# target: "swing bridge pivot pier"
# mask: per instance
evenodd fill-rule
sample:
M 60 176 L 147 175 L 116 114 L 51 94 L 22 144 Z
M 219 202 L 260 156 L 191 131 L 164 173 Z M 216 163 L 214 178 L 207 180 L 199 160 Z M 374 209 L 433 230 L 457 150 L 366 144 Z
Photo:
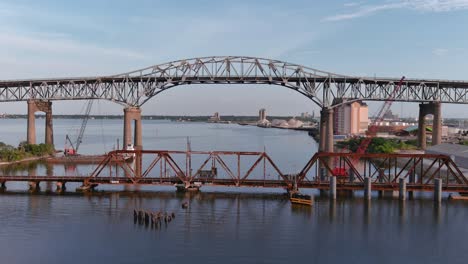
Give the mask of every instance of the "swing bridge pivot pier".
M 175 186 L 180 190 L 197 190 L 206 186 L 283 188 L 290 192 L 296 192 L 300 189 L 306 188 L 329 190 L 331 197 L 336 197 L 336 192 L 341 190 L 354 191 L 364 191 L 366 199 L 370 199 L 372 191 L 388 191 L 399 192 L 401 199 L 405 199 L 407 192 L 411 197 L 414 192 L 434 192 L 434 197 L 440 201 L 443 192 L 468 194 L 468 179 L 452 160 L 448 156 L 428 154 L 365 154 L 316 152 L 299 172 L 285 174 L 266 152 L 201 151 L 136 150 L 116 150 L 109 153 L 90 175 L 82 176 L 46 175 L 0 176 L 1 187 L 6 189 L 6 183 L 10 181 L 28 182 L 31 190 L 38 190 L 40 182 L 57 182 L 57 190 L 64 190 L 67 182 L 81 182 L 80 191 L 90 190 L 99 185 L 165 185 Z M 334 169 L 329 164 L 331 159 L 347 172 L 334 175 Z M 133 162 L 124 159 L 129 155 L 135 156 Z

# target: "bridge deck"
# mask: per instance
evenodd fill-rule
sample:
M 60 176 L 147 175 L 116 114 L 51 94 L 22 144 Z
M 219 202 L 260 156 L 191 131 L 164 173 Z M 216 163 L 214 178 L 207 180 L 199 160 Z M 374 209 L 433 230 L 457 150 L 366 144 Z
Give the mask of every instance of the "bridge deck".
M 89 184 L 116 185 L 136 184 L 130 178 L 122 177 L 96 177 L 91 179 L 83 176 L 0 176 L 0 183 L 11 182 L 70 182 L 83 183 L 87 181 Z M 208 181 L 201 181 L 204 186 L 248 187 L 279 188 L 287 188 L 287 184 L 282 180 L 245 179 L 239 185 L 235 179 L 211 179 Z M 147 177 L 139 179 L 138 185 L 171 186 L 177 183 L 180 183 L 180 179 L 176 177 L 166 178 L 153 178 Z M 302 188 L 328 190 L 330 187 L 329 182 L 311 181 L 307 181 L 302 183 L 297 187 Z M 342 182 L 344 183 L 337 182 L 337 190 L 350 190 L 357 191 L 364 190 L 364 183 L 358 182 Z M 372 183 L 372 190 L 383 191 L 398 191 L 399 187 L 398 183 Z M 430 184 L 408 183 L 406 187 L 407 191 L 434 191 L 434 185 Z M 444 184 L 442 188 L 443 192 L 468 192 L 468 186 L 460 184 Z

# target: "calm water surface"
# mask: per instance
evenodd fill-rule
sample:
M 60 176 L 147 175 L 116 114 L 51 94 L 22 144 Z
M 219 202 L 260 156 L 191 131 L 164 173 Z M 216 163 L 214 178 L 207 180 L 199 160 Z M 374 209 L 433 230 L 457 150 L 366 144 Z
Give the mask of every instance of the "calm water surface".
M 40 194 L 29 194 L 24 183 L 7 183 L 8 190 L 0 195 L 0 263 L 258 263 L 285 263 L 289 262 L 308 263 L 465 263 L 468 258 L 468 204 L 461 202 L 445 202 L 436 207 L 428 195 L 404 202 L 374 197 L 371 203 L 365 202 L 358 193 L 355 197 L 331 202 L 325 198 L 319 198 L 312 208 L 294 207 L 282 196 L 282 189 L 241 189 L 203 188 L 201 193 L 177 194 L 172 187 L 145 187 L 138 191 L 124 191 L 120 186 L 118 190 L 99 186 L 99 192 L 90 195 L 76 194 L 72 190 L 64 194 L 54 194 L 52 186 L 44 185 Z M 234 150 L 261 151 L 265 148 L 284 171 L 295 171 L 301 168 L 317 148 L 317 144 L 304 132 L 229 125 L 145 121 L 143 125 L 145 149 L 185 149 L 188 135 L 194 150 Z M 111 150 L 122 133 L 120 120 L 91 120 L 81 149 L 83 153 L 100 153 Z M 133 223 L 133 210 L 136 208 L 154 211 L 174 212 L 176 216 L 173 221 L 156 229 Z M 16 146 L 25 136 L 26 120 L 4 120 L 0 121 L 0 140 Z M 80 125 L 76 120 L 54 120 L 56 146 L 60 149 L 66 133 L 70 133 Z M 43 125 L 37 122 L 38 138 L 43 138 Z M 183 201 L 189 201 L 189 209 L 180 208 Z M 54 174 L 65 169 L 60 166 L 55 166 Z M 80 168 L 86 173 L 88 168 Z M 46 169 L 39 166 L 38 171 Z

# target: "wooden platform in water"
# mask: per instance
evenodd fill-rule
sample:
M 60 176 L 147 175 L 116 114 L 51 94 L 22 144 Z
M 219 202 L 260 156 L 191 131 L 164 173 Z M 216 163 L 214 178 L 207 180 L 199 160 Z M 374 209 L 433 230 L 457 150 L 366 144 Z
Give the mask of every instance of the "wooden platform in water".
M 313 201 L 308 199 L 292 198 L 290 198 L 291 203 L 293 204 L 297 204 L 311 206 L 313 205 Z
M 447 198 L 450 200 L 467 200 L 468 202 L 468 196 L 453 196 L 451 195 Z

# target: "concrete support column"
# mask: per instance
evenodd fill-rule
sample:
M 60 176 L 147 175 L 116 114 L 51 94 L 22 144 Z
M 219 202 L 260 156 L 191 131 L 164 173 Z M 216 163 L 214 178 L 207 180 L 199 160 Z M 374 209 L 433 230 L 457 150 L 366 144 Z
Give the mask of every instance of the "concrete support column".
M 138 107 L 128 107 L 124 109 L 124 136 L 123 145 L 124 143 L 123 149 L 127 149 L 126 148 L 128 144 L 133 144 L 136 149 L 142 149 L 142 134 L 141 113 L 141 109 Z M 134 121 L 134 137 L 132 142 L 132 133 L 131 131 L 132 121 Z
M 32 100 L 28 100 L 27 102 L 28 106 L 27 125 L 27 143 L 30 144 L 36 144 L 36 139 L 35 120 L 35 113 L 37 110 L 37 108 L 34 101 Z
M 334 112 L 332 108 L 330 108 L 325 110 L 329 113 L 327 113 L 326 126 L 327 124 L 326 133 L 326 138 L 325 151 L 328 152 L 334 152 L 334 140 L 333 135 L 334 137 L 333 124 L 333 112 Z
M 326 123 L 327 119 L 327 112 L 324 110 L 326 109 L 322 109 L 320 113 L 320 122 L 319 141 L 319 152 L 321 152 L 325 151 L 326 142 L 326 138 L 327 122 Z
M 369 177 L 365 177 L 364 180 L 364 199 L 367 200 L 371 200 L 371 194 L 372 190 L 371 183 L 371 179 Z
M 442 138 L 442 122 L 441 107 L 441 103 L 439 102 L 433 102 L 435 103 L 431 103 L 431 105 L 433 109 L 433 117 L 434 115 L 433 122 L 432 142 L 432 146 L 436 145 L 441 144 Z
M 336 176 L 332 176 L 331 178 L 330 176 L 330 199 L 336 200 L 337 192 L 337 188 L 336 183 L 337 185 L 337 180 Z
M 419 147 L 424 150 L 426 149 L 426 127 L 425 123 L 426 109 L 426 105 L 424 104 L 420 104 L 419 107 L 418 129 L 418 147 Z
M 334 143 L 333 140 L 333 109 L 331 108 L 324 108 L 321 110 L 320 129 L 320 134 L 319 151 L 329 152 L 333 152 Z
M 32 100 L 27 100 L 28 105 L 27 128 L 27 144 L 36 144 L 36 140 L 35 117 L 35 113 L 40 110 L 46 114 L 45 133 L 45 143 L 54 145 L 53 138 L 53 133 L 52 110 L 52 102 L 48 101 Z
M 402 200 L 406 200 L 406 183 L 405 179 L 401 178 L 399 180 L 399 199 Z
M 434 182 L 434 201 L 438 203 L 440 203 L 442 199 L 442 179 L 435 179 Z
M 44 109 L 45 111 L 46 116 L 45 131 L 45 143 L 53 145 L 54 144 L 53 135 L 53 131 L 52 112 L 52 102 L 48 101 L 50 102 L 46 102 L 46 109 Z

